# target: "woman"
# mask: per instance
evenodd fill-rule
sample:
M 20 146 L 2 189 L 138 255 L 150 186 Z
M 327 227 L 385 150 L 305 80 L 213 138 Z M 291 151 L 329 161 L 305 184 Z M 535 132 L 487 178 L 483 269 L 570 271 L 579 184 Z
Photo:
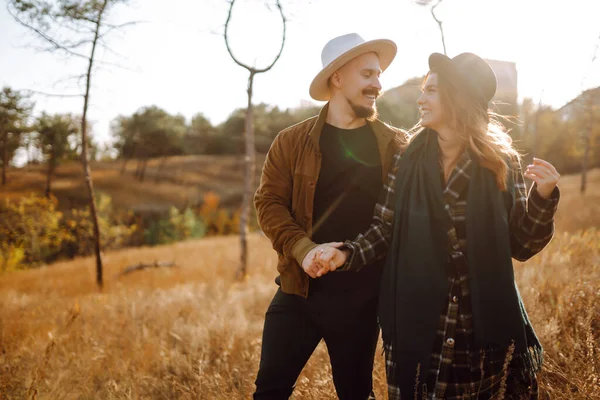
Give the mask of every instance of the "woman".
M 428 398 L 445 399 L 537 398 L 536 374 L 541 368 L 542 348 L 529 321 L 515 283 L 511 258 L 526 260 L 544 248 L 553 235 L 553 220 L 559 199 L 557 184 L 559 175 L 550 163 L 537 159 L 527 167 L 524 176 L 535 182 L 527 198 L 519 156 L 502 126 L 488 110 L 488 103 L 495 94 L 497 83 L 494 73 L 484 60 L 471 53 L 464 53 L 452 59 L 436 53 L 429 57 L 430 70 L 423 85 L 423 92 L 418 101 L 422 119 L 415 129 L 405 153 L 397 155 L 394 173 L 390 175 L 381 200 L 375 209 L 374 222 L 366 233 L 347 243 L 341 250 L 331 248 L 318 255 L 323 268 L 318 275 L 334 270 L 356 270 L 387 253 L 380 289 L 379 317 L 385 346 L 389 399 L 420 399 L 425 392 Z

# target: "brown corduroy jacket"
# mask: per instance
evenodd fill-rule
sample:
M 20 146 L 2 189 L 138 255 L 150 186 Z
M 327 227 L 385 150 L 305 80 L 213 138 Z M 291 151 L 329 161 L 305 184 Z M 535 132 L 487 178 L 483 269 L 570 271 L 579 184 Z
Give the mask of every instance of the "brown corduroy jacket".
M 318 115 L 281 131 L 275 139 L 267 155 L 263 168 L 259 187 L 255 195 L 255 204 L 259 224 L 265 235 L 269 238 L 278 254 L 278 271 L 280 275 L 282 292 L 308 297 L 309 277 L 300 266 L 305 256 L 316 244 L 311 240 L 314 194 L 321 167 L 321 157 L 319 140 L 328 112 L 327 104 Z M 406 144 L 406 132 L 390 126 L 378 120 L 368 122 L 376 138 L 382 164 L 383 180 L 386 181 L 388 172 L 391 170 L 394 154 Z

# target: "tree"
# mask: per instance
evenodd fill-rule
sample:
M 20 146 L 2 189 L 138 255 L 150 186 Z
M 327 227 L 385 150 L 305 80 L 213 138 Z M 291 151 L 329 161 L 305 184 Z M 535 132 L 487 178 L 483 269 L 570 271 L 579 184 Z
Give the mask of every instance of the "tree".
M 566 124 L 567 134 L 571 140 L 571 147 L 573 148 L 574 160 L 569 157 L 569 168 L 568 172 L 581 172 L 580 192 L 584 193 L 587 187 L 587 173 L 590 168 L 600 166 L 600 87 L 596 87 L 585 91 L 562 108 L 562 114 Z M 557 151 L 564 153 L 564 148 L 557 147 Z
M 79 130 L 80 126 L 75 117 L 69 114 L 62 114 L 50 115 L 44 113 L 37 119 L 35 128 L 38 133 L 37 139 L 38 141 L 38 146 L 45 157 L 48 164 L 45 196 L 50 198 L 52 180 L 56 166 L 62 160 L 66 158 L 76 150 L 71 147 L 74 137 L 79 134 Z
M 269 149 L 274 139 L 279 132 L 288 127 L 318 114 L 320 108 L 316 106 L 307 106 L 291 109 L 287 109 L 283 110 L 278 107 L 263 103 L 253 105 L 252 109 L 255 144 L 254 149 L 259 153 L 266 153 Z M 207 139 L 207 147 L 205 151 L 208 154 L 240 154 L 243 150 L 245 141 L 243 136 L 246 116 L 247 112 L 245 108 L 238 108 L 233 111 L 226 120 L 214 129 L 214 133 Z
M 24 150 L 26 158 L 26 165 L 30 165 L 30 164 L 38 162 L 37 158 L 32 152 L 34 148 L 37 141 L 36 132 L 31 129 L 22 134 L 21 141 L 21 146 Z
M 150 137 L 148 142 L 155 146 L 155 150 L 152 154 L 153 157 L 162 157 L 161 161 L 155 173 L 155 183 L 161 179 L 161 173 L 169 156 L 180 155 L 184 154 L 183 141 L 188 128 L 185 121 L 185 117 L 181 115 L 170 115 L 167 113 L 157 124 L 154 131 L 149 131 Z
M 587 173 L 589 169 L 600 166 L 600 90 L 597 89 L 593 94 L 591 90 L 588 93 L 586 104 L 586 128 L 582 136 L 584 149 L 584 152 L 582 164 L 582 178 L 579 192 L 584 193 L 587 187 Z
M 119 116 L 113 121 L 112 132 L 116 139 L 115 147 L 119 153 L 119 157 L 125 159 L 122 168 L 122 173 L 125 169 L 125 163 L 132 158 L 138 159 L 138 166 L 136 170 L 136 176 L 140 181 L 144 181 L 147 162 L 150 158 L 164 157 L 156 173 L 155 179 L 159 178 L 160 171 L 165 164 L 167 156 L 183 154 L 183 140 L 188 129 L 183 116 L 179 115 L 174 116 L 155 106 L 141 108 L 130 117 Z
M 443 22 L 436 17 L 435 11 L 436 7 L 443 1 L 441 0 L 416 0 L 416 3 L 423 6 L 431 6 L 430 9 L 431 15 L 438 25 L 440 31 L 442 44 L 444 53 L 444 55 L 447 55 L 446 48 L 444 31 L 443 30 Z
M 522 102 L 519 107 L 519 118 L 522 125 L 518 127 L 520 133 L 519 135 L 519 139 L 529 138 L 532 132 L 533 128 L 533 119 L 535 108 L 532 98 L 524 98 Z
M 10 162 L 14 156 L 15 151 L 21 146 L 21 134 L 28 131 L 27 121 L 33 105 L 28 102 L 28 97 L 17 91 L 13 91 L 10 87 L 4 87 L 0 93 L 0 156 L 2 160 L 2 186 L 6 185 L 7 181 L 7 170 Z
M 245 159 L 245 180 L 242 204 L 242 212 L 240 220 L 240 235 L 241 247 L 240 266 L 237 275 L 239 279 L 245 278 L 247 274 L 247 238 L 249 227 L 250 210 L 251 200 L 254 192 L 255 160 L 255 150 L 252 101 L 254 77 L 258 74 L 265 73 L 271 69 L 279 59 L 282 53 L 285 44 L 286 34 L 286 19 L 284 15 L 280 0 L 276 0 L 276 5 L 283 23 L 283 29 L 281 45 L 279 52 L 271 64 L 264 68 L 255 68 L 241 62 L 234 56 L 229 43 L 228 34 L 228 30 L 232 15 L 232 11 L 236 0 L 230 0 L 230 4 L 228 13 L 225 24 L 224 37 L 226 47 L 229 54 L 235 63 L 249 72 L 247 91 L 248 98 L 244 130 L 246 154 Z
M 45 50 L 53 52 L 57 51 L 68 56 L 84 60 L 87 64 L 86 73 L 81 76 L 85 78 L 85 90 L 83 96 L 83 110 L 81 118 L 81 160 L 83 168 L 85 181 L 89 197 L 90 213 L 94 229 L 96 264 L 96 277 L 97 285 L 101 289 L 103 285 L 103 280 L 100 235 L 93 183 L 88 160 L 88 133 L 87 118 L 90 93 L 97 47 L 102 47 L 109 50 L 104 41 L 106 37 L 110 32 L 134 23 L 131 22 L 119 25 L 112 25 L 107 22 L 108 13 L 117 5 L 128 1 L 126 0 L 59 0 L 55 1 L 41 0 L 8 0 L 8 9 L 11 14 L 19 23 L 32 31 L 50 46 Z
M 136 157 L 136 152 L 140 142 L 140 137 L 139 133 L 140 129 L 141 121 L 138 113 L 134 113 L 131 117 L 119 116 L 112 121 L 111 126 L 111 132 L 115 140 L 114 147 L 117 152 L 117 157 L 123 160 L 123 163 L 120 172 L 122 176 L 126 170 L 126 166 L 129 160 Z
M 545 109 L 542 104 L 542 101 L 544 90 L 542 90 L 540 96 L 537 107 L 534 120 L 534 127 L 531 145 L 532 152 L 532 156 L 539 157 L 538 155 L 541 139 L 541 132 L 544 132 L 540 128 L 540 114 Z M 553 111 L 550 107 L 548 112 L 553 113 Z M 545 108 L 548 109 L 548 107 Z
M 593 95 L 593 91 L 589 90 L 587 94 L 585 104 L 588 123 L 583 136 L 584 146 L 584 152 L 582 162 L 582 169 L 580 189 L 581 194 L 585 192 L 587 185 L 587 174 L 593 134 L 595 110 L 597 108 L 597 104 L 594 99 Z M 598 37 L 590 64 L 593 66 L 597 58 L 598 49 L 600 48 L 600 34 Z M 582 81 L 582 85 L 586 77 L 584 77 Z
M 576 167 L 578 160 L 577 135 L 569 131 L 566 123 L 561 118 L 558 112 L 549 106 L 540 105 L 535 112 L 535 129 L 531 138 L 531 155 L 549 161 L 561 172 L 573 171 Z
M 563 174 L 579 173 L 582 169 L 582 162 L 585 158 L 585 152 L 588 148 L 589 169 L 600 165 L 600 114 L 595 109 L 600 102 L 600 87 L 585 92 L 557 110 L 540 103 L 535 105 L 531 99 L 525 98 L 520 106 L 519 116 L 521 123 L 521 134 L 517 136 L 516 146 L 526 155 L 525 160 L 530 160 L 532 156 L 538 157 L 549 161 Z
M 197 113 L 192 117 L 191 124 L 184 137 L 184 147 L 183 149 L 185 154 L 202 154 L 206 152 L 209 142 L 209 140 L 215 136 L 217 131 L 206 117 L 201 113 Z

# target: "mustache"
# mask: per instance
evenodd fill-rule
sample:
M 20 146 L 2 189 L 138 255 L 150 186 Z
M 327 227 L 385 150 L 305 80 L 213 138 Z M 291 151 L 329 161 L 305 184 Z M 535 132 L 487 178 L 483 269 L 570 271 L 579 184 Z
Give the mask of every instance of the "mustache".
M 380 90 L 373 88 L 367 88 L 362 91 L 363 95 L 372 95 L 376 97 L 377 98 L 381 97 L 382 93 Z

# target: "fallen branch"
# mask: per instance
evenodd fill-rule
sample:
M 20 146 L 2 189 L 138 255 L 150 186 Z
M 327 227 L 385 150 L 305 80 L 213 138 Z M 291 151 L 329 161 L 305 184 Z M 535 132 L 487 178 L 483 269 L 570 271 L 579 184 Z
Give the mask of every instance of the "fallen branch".
M 120 273 L 116 276 L 122 276 L 128 274 L 132 272 L 149 268 L 172 267 L 176 267 L 176 264 L 173 262 L 160 262 L 156 261 L 153 263 L 141 263 L 134 265 L 129 266 L 127 267 Z

